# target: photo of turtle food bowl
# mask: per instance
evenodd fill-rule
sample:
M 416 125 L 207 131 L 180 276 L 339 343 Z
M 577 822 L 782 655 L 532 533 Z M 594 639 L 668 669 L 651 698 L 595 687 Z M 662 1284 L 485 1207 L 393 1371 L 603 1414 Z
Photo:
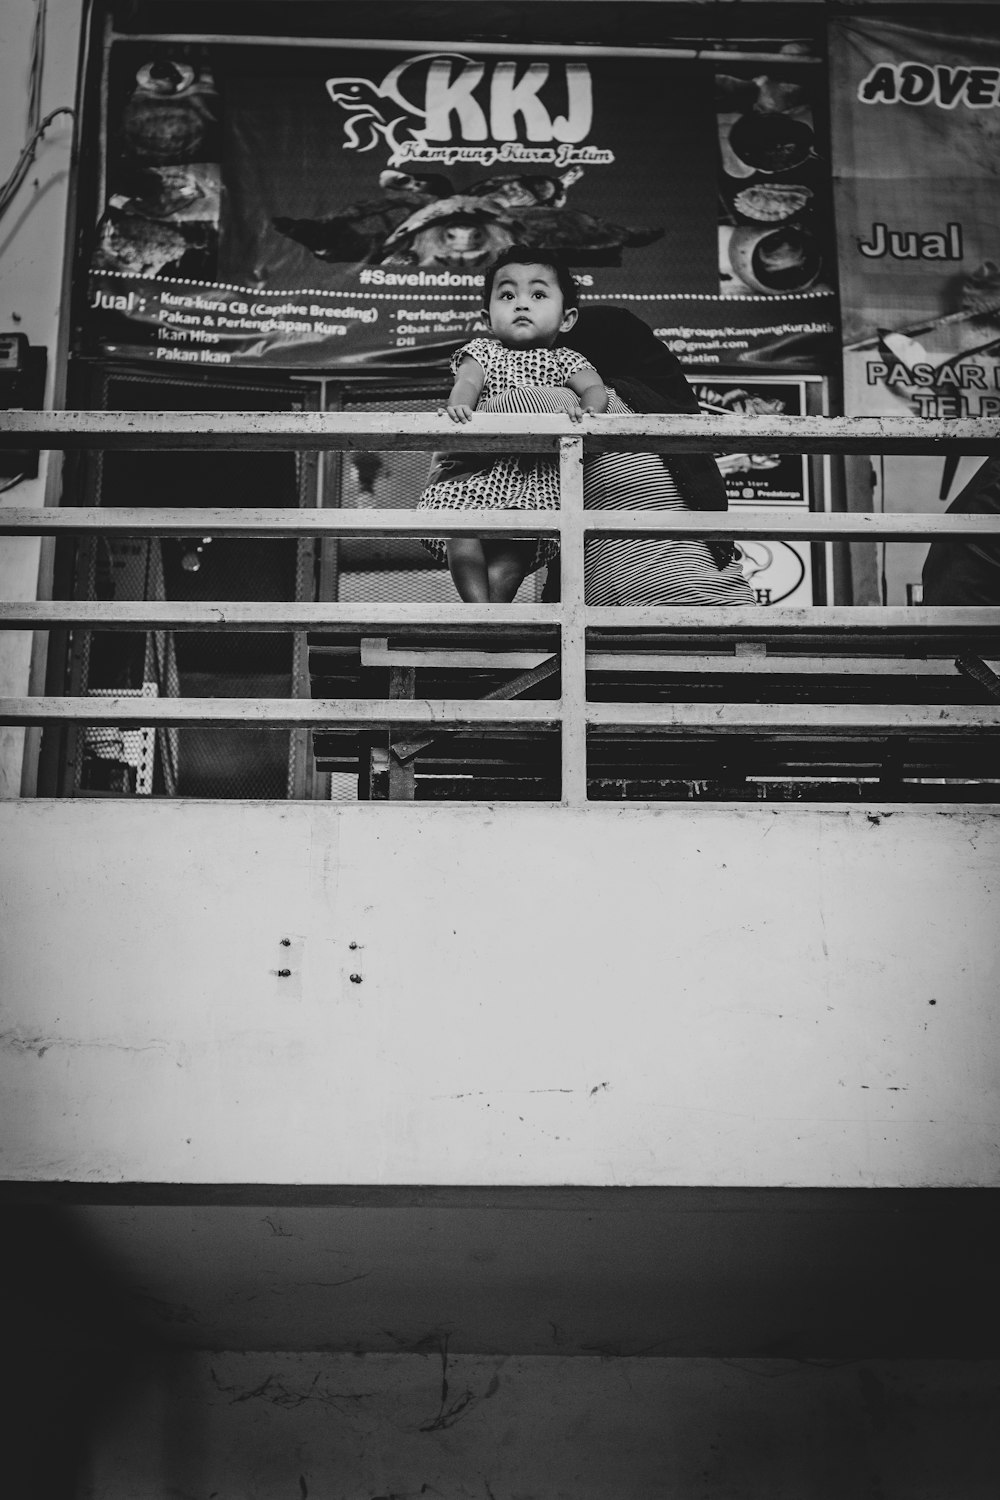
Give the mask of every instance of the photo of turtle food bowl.
M 817 240 L 808 230 L 790 225 L 736 226 L 728 238 L 728 253 L 730 266 L 743 285 L 750 290 L 762 294 L 800 292 L 811 289 L 819 282 L 822 266 L 822 256 Z
M 811 104 L 805 84 L 762 75 L 747 79 L 724 74 L 715 76 L 719 148 L 719 287 L 722 296 L 783 295 L 829 290 L 824 225 L 829 223 L 827 165 L 816 149 L 816 133 Z

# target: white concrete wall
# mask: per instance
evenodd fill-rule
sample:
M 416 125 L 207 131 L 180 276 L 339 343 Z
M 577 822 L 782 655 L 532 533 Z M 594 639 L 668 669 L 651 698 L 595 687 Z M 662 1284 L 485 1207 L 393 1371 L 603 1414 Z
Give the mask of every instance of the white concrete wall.
M 866 1496 L 887 1500 L 993 1500 L 997 1489 L 993 1441 L 999 1368 L 995 1362 L 729 1360 L 463 1357 L 446 1360 L 447 1394 L 442 1398 L 442 1359 L 432 1351 L 426 1357 L 229 1354 L 175 1356 L 129 1370 L 120 1396 L 92 1437 L 92 1456 L 78 1491 L 80 1500 L 148 1500 L 215 1495 L 220 1500 L 367 1500 L 449 1496 L 459 1500 L 666 1500 L 838 1500 Z
M 70 116 L 60 116 L 47 130 L 28 175 L 0 223 L 0 331 L 23 332 L 33 345 L 46 347 L 49 359 L 47 405 L 51 405 L 57 371 L 73 124 Z M 5 0 L 0 7 L 0 182 L 8 178 L 26 141 L 30 45 L 35 13 L 34 0 Z M 61 105 L 75 105 L 82 0 L 49 0 L 42 93 L 42 117 Z M 37 598 L 42 547 L 37 538 L 3 539 L 0 543 L 0 599 Z M 26 633 L 0 632 L 0 696 L 26 694 L 31 677 L 32 639 Z M 18 797 L 21 791 L 25 730 L 0 726 L 0 798 Z M 39 474 L 0 496 L 0 505 L 32 506 L 45 504 L 52 455 L 42 454 Z
M 990 809 L 643 808 L 449 807 L 90 802 L 13 802 L 0 807 L 3 895 L 0 971 L 6 996 L 0 1064 L 0 1175 L 39 1179 L 339 1183 L 948 1186 L 998 1183 L 1000 816 Z

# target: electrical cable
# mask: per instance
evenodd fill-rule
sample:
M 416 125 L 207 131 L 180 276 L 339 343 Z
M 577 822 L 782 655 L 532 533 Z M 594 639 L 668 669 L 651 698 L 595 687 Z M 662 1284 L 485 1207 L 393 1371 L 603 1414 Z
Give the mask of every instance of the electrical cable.
M 0 486 L 0 495 L 10 490 L 23 481 L 27 476 L 22 472 L 9 479 Z
M 53 120 L 63 114 L 75 115 L 75 111 L 70 106 L 62 106 L 53 111 L 42 120 L 25 146 L 17 164 L 7 181 L 0 189 L 0 217 L 2 217 L 24 180 L 35 158 L 35 153 L 38 143 Z
M 27 123 L 28 139 L 11 174 L 0 189 L 0 218 L 5 213 L 24 180 L 34 160 L 38 144 L 49 126 L 57 117 L 64 114 L 75 115 L 74 109 L 69 106 L 58 107 L 43 118 L 41 112 L 45 46 L 47 0 L 38 0 L 32 36 L 28 84 L 28 118 Z
M 38 0 L 32 33 L 29 72 L 28 130 L 32 134 L 38 129 L 41 118 L 41 98 L 44 63 L 47 0 Z

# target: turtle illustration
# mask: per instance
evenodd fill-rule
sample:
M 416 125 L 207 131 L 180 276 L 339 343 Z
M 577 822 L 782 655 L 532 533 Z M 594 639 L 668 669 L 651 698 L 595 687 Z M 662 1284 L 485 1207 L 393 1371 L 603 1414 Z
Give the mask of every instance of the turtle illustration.
M 377 258 L 380 262 L 474 268 L 483 266 L 515 241 L 516 236 L 504 206 L 492 197 L 469 194 L 451 195 L 426 205 L 411 214 L 388 235 Z
M 445 199 L 424 208 L 400 224 L 386 240 L 379 261 L 425 267 L 475 267 L 488 265 L 502 250 L 515 243 L 565 252 L 582 264 L 620 264 L 622 250 L 652 243 L 663 236 L 663 228 L 634 228 L 618 225 L 579 210 L 530 207 L 509 208 L 494 197 L 468 194 Z
M 484 179 L 472 185 L 468 192 L 475 196 L 489 197 L 506 207 L 544 207 L 558 209 L 565 206 L 569 187 L 583 176 L 583 169 L 577 166 L 569 168 L 555 176 L 544 174 L 515 174 Z
M 450 180 L 438 174 L 416 175 L 387 169 L 379 175 L 382 197 L 350 204 L 340 213 L 325 219 L 274 218 L 271 223 L 279 233 L 303 245 L 318 259 L 332 263 L 364 261 L 379 251 L 391 232 L 417 210 L 452 191 Z
M 326 88 L 332 102 L 345 110 L 349 114 L 344 126 L 345 137 L 350 149 L 366 152 L 373 149 L 381 142 L 385 142 L 394 151 L 398 151 L 404 143 L 414 139 L 414 129 L 404 113 L 387 119 L 386 110 L 392 103 L 403 102 L 370 79 L 359 76 L 344 76 L 327 80 Z
M 582 176 L 582 169 L 575 166 L 556 176 L 544 174 L 513 174 L 489 177 L 472 184 L 464 194 L 455 193 L 449 183 L 446 191 L 408 216 L 385 240 L 380 257 L 383 261 L 401 259 L 407 264 L 479 267 L 487 264 L 517 239 L 516 218 L 510 218 L 511 210 L 564 207 L 569 187 Z
M 401 223 L 385 240 L 379 259 L 383 262 L 442 267 L 477 267 L 487 265 L 513 242 L 564 251 L 583 263 L 619 264 L 622 248 L 649 244 L 663 236 L 663 228 L 629 228 L 565 206 L 567 189 L 583 175 L 580 168 L 571 168 L 558 176 L 519 174 L 483 179 L 466 190 L 424 206 Z
M 425 176 L 387 170 L 379 176 L 383 197 L 349 205 L 338 214 L 323 220 L 277 218 L 272 221 L 278 232 L 304 245 L 318 258 L 329 262 L 362 261 L 379 264 L 475 269 L 485 266 L 513 242 L 565 251 L 584 264 L 620 264 L 622 249 L 646 245 L 662 237 L 662 227 L 625 227 L 566 206 L 568 188 L 584 174 L 575 166 L 557 175 L 513 173 L 485 178 L 459 192 L 439 173 Z

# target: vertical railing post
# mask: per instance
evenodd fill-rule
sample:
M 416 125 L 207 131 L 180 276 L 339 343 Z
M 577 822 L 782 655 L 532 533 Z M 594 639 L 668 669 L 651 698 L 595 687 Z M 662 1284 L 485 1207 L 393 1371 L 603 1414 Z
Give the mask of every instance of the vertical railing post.
M 414 801 L 415 797 L 415 760 L 401 760 L 393 753 L 401 737 L 398 728 L 388 731 L 388 796 L 390 800 Z M 414 699 L 416 682 L 416 670 L 412 667 L 389 666 L 389 699 Z
M 583 437 L 560 438 L 561 546 L 561 675 L 562 753 L 561 757 L 562 803 L 579 807 L 587 802 L 586 660 L 584 570 Z

